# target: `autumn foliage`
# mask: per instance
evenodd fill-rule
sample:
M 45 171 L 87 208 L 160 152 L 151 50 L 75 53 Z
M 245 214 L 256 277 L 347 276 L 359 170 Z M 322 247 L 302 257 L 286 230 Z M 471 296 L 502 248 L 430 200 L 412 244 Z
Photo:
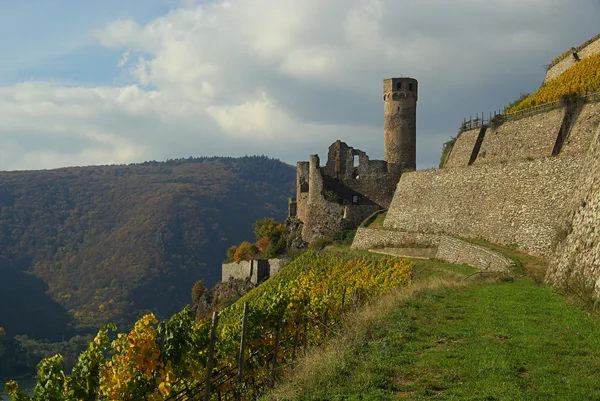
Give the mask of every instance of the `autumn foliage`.
M 160 324 L 152 314 L 144 315 L 129 333 L 120 333 L 112 343 L 106 333 L 115 326 L 103 328 L 81 357 L 71 375 L 64 374 L 61 355 L 42 360 L 38 369 L 39 380 L 32 397 L 24 393 L 15 382 L 9 382 L 5 388 L 13 401 L 50 400 L 60 401 L 67 400 L 94 399 L 99 401 L 144 400 L 166 400 L 180 394 L 176 399 L 193 399 L 181 391 L 201 386 L 204 379 L 210 327 L 207 320 L 196 322 L 191 308 L 187 307 L 167 321 Z M 325 313 L 329 318 L 329 324 L 339 318 L 343 298 L 349 304 L 355 296 L 365 301 L 386 289 L 407 285 L 412 271 L 412 264 L 400 259 L 388 257 L 354 258 L 341 254 L 305 252 L 273 277 L 229 307 L 219 312 L 220 320 L 217 332 L 216 371 L 237 366 L 243 302 L 248 302 L 249 308 L 247 341 L 252 352 L 267 355 L 273 348 L 275 327 L 279 324 L 281 328 L 281 338 L 287 338 L 306 327 L 306 339 L 310 344 L 321 343 L 323 334 L 322 323 Z M 246 372 L 252 377 L 263 377 L 270 371 L 267 360 L 248 363 Z M 221 386 L 220 391 L 232 390 L 236 380 L 228 380 Z M 280 348 L 278 359 L 289 358 L 290 349 Z
M 539 90 L 527 97 L 516 105 L 509 109 L 506 113 L 510 113 L 558 100 L 565 95 L 576 93 L 581 94 L 591 93 L 600 91 L 600 54 L 581 60 L 572 67 L 556 78 L 547 82 L 540 87 Z

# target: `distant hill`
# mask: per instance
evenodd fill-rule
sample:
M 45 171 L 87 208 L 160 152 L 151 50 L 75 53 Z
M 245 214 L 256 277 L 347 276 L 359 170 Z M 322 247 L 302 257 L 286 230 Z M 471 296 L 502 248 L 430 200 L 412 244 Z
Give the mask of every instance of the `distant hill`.
M 125 166 L 98 166 L 40 171 L 0 172 L 0 327 L 4 327 L 8 335 L 22 334 L 55 340 L 83 331 L 91 330 L 109 321 L 127 325 L 143 312 L 151 310 L 160 317 L 168 317 L 190 302 L 190 290 L 196 280 L 203 279 L 208 287 L 220 280 L 220 264 L 229 245 L 252 238 L 252 222 L 263 217 L 285 218 L 288 197 L 294 194 L 295 169 L 279 161 L 262 156 L 238 158 L 192 158 Z

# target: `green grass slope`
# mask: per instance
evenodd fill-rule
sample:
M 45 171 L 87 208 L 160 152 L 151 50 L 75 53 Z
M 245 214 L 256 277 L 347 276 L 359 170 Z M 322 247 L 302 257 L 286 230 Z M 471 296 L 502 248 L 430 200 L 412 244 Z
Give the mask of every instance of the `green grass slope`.
M 479 280 L 476 275 L 467 279 L 448 278 L 449 266 L 440 268 L 430 260 L 420 274 L 421 279 L 431 278 L 426 269 L 437 272 L 437 284 L 430 280 L 417 280 L 412 289 L 389 296 L 346 325 L 347 332 L 330 343 L 328 347 L 309 354 L 266 399 L 293 400 L 385 400 L 396 399 L 419 400 L 424 399 L 457 400 L 577 400 L 600 399 L 600 318 L 571 304 L 551 287 L 536 284 L 532 279 L 521 277 L 514 280 Z

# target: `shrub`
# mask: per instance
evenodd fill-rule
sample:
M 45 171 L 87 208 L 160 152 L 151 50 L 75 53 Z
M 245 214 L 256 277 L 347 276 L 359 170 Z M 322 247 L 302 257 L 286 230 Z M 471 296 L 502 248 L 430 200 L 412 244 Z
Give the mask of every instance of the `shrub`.
M 257 240 L 267 237 L 276 229 L 279 224 L 275 219 L 271 217 L 272 218 L 264 218 L 256 221 L 253 225 L 253 231 L 255 235 Z
M 453 147 L 457 140 L 458 136 L 456 137 L 451 137 L 451 139 L 443 144 L 442 153 L 440 158 L 439 167 L 440 168 L 441 168 L 446 164 L 447 160 L 448 157 Z
M 341 230 L 334 233 L 333 237 L 333 241 L 340 244 L 351 244 L 355 236 L 356 232 L 356 230 L 348 229 L 344 230 Z
M 310 243 L 309 248 L 315 250 L 321 250 L 325 248 L 325 247 L 333 244 L 334 243 L 333 238 L 329 237 L 318 237 L 318 238 L 314 240 Z
M 237 250 L 237 246 L 236 245 L 229 247 L 226 253 L 227 257 L 227 261 L 229 262 L 234 260 L 234 257 Z
M 237 249 L 233 258 L 234 262 L 239 263 L 244 260 L 247 261 L 252 259 L 258 254 L 258 250 L 255 245 L 249 242 L 245 241 L 237 247 Z

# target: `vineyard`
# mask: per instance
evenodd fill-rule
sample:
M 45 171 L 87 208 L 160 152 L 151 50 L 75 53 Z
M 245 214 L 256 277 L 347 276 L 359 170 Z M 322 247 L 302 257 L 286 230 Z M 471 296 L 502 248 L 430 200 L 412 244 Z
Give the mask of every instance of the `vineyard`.
M 408 284 L 412 273 L 413 264 L 401 259 L 386 257 L 352 257 L 346 254 L 330 252 L 306 252 L 285 267 L 275 276 L 227 308 L 214 312 L 212 319 L 195 320 L 195 313 L 188 307 L 176 314 L 167 322 L 158 322 L 153 315 L 143 316 L 129 333 L 119 333 L 112 342 L 110 332 L 117 330 L 113 324 L 103 328 L 79 359 L 70 376 L 63 372 L 61 355 L 45 359 L 38 366 L 38 382 L 32 396 L 27 395 L 12 381 L 5 388 L 13 401 L 50 400 L 185 400 L 208 399 L 253 399 L 274 381 L 280 366 L 293 362 L 299 352 L 308 346 L 320 344 L 327 335 L 338 328 L 344 312 L 370 299 L 383 290 Z
M 506 111 L 508 114 L 539 105 L 558 100 L 564 95 L 575 93 L 583 95 L 600 91 L 600 54 L 581 60 L 572 67 L 558 77 L 542 85 L 539 90 L 532 94 L 516 105 Z

